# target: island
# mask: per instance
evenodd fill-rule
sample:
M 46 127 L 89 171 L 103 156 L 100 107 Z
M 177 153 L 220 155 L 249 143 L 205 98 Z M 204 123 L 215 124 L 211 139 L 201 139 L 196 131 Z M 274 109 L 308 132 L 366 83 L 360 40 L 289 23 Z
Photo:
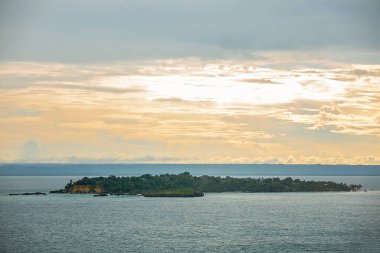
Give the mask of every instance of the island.
M 316 192 L 339 191 L 349 192 L 350 191 L 357 191 L 361 189 L 361 185 L 339 183 L 328 181 L 306 181 L 289 177 L 284 179 L 276 178 L 252 178 L 250 177 L 244 178 L 209 176 L 205 175 L 201 176 L 192 176 L 188 171 L 177 175 L 173 174 L 152 175 L 148 174 L 140 176 L 116 177 L 118 176 L 98 177 L 85 177 L 75 182 L 71 181 L 62 189 L 49 192 L 52 193 L 69 193 L 73 194 L 88 193 L 96 194 L 96 196 L 119 195 L 135 195 L 147 197 L 203 197 L 205 192 L 246 192 L 250 193 L 263 192 Z
M 29 192 L 25 193 L 11 193 L 8 195 L 12 196 L 27 195 L 25 196 L 34 195 L 47 195 L 46 193 L 42 192 Z

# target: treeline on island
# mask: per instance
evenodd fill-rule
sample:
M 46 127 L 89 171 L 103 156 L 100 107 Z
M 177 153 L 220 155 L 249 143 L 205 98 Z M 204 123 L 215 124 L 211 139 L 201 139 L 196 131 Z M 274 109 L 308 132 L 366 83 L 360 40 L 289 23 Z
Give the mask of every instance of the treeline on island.
M 53 191 L 50 193 L 100 193 L 123 194 L 142 194 L 145 196 L 179 196 L 184 195 L 203 196 L 203 192 L 313 192 L 336 191 L 357 191 L 361 189 L 362 185 L 350 185 L 328 181 L 305 181 L 288 177 L 284 179 L 276 178 L 248 178 L 221 177 L 202 175 L 204 176 L 192 176 L 188 171 L 177 175 L 171 174 L 154 175 L 146 174 L 141 176 L 121 177 L 114 176 L 102 177 L 92 177 L 94 178 L 85 177 L 75 182 L 70 181 L 63 190 Z

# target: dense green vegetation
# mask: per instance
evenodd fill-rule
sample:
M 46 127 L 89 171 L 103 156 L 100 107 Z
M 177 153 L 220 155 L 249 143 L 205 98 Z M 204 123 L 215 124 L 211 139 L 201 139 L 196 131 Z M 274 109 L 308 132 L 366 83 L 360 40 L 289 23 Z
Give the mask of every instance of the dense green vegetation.
M 165 190 L 150 192 L 144 192 L 143 195 L 145 197 L 200 197 L 204 196 L 204 193 L 195 191 L 191 189 L 176 189 L 174 190 Z
M 118 177 L 114 176 L 104 177 L 84 178 L 75 182 L 68 183 L 63 191 L 68 192 L 75 185 L 88 185 L 92 186 L 99 185 L 103 187 L 105 193 L 128 193 L 132 194 L 155 193 L 162 191 L 173 190 L 190 190 L 193 192 L 280 192 L 294 192 L 339 191 L 356 191 L 361 189 L 361 185 L 350 185 L 328 181 L 304 181 L 297 179 L 293 179 L 289 177 L 284 179 L 274 178 L 242 178 L 205 176 L 192 176 L 187 171 L 178 175 L 167 174 L 159 175 L 153 175 L 147 174 L 137 177 Z

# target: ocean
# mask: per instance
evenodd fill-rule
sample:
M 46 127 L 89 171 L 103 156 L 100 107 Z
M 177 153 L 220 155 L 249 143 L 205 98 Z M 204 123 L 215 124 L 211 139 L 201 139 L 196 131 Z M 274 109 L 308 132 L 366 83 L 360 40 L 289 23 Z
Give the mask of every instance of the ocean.
M 224 165 L 217 170 L 218 165 L 177 166 L 178 170 L 171 166 L 157 165 L 126 167 L 122 165 L 109 168 L 105 165 L 68 165 L 64 166 L 44 165 L 41 171 L 50 169 L 49 173 L 33 175 L 33 170 L 38 171 L 38 165 L 16 165 L 19 176 L 9 175 L 9 167 L 2 165 L 0 171 L 0 252 L 208 252 L 380 252 L 380 184 L 379 167 L 349 167 L 345 174 L 343 168 L 328 167 L 331 173 L 322 173 L 313 167 L 284 168 L 280 166 L 281 170 L 270 169 L 263 171 L 257 167 L 251 169 L 247 166 Z M 208 193 L 202 198 L 152 198 L 117 196 L 96 198 L 91 195 L 66 195 L 52 194 L 44 196 L 9 196 L 8 193 L 39 191 L 48 191 L 61 188 L 71 179 L 75 180 L 85 176 L 98 176 L 101 170 L 107 172 L 101 175 L 140 175 L 148 172 L 152 174 L 190 172 L 195 175 L 205 174 L 222 176 L 281 177 L 290 176 L 307 180 L 329 180 L 337 182 L 359 183 L 366 186 L 367 192 L 282 193 Z M 79 167 L 82 175 L 69 172 Z

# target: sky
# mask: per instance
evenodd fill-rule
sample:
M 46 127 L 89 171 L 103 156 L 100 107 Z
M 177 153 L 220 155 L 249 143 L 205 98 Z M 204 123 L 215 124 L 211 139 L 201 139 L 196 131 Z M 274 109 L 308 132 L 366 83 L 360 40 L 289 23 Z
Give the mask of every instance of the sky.
M 65 163 L 241 163 L 332 164 L 380 164 L 380 31 L 380 2 L 376 0 L 294 0 L 290 1 L 222 0 L 90 0 L 63 1 L 53 0 L 1 0 L 0 5 L 0 163 L 50 162 Z

